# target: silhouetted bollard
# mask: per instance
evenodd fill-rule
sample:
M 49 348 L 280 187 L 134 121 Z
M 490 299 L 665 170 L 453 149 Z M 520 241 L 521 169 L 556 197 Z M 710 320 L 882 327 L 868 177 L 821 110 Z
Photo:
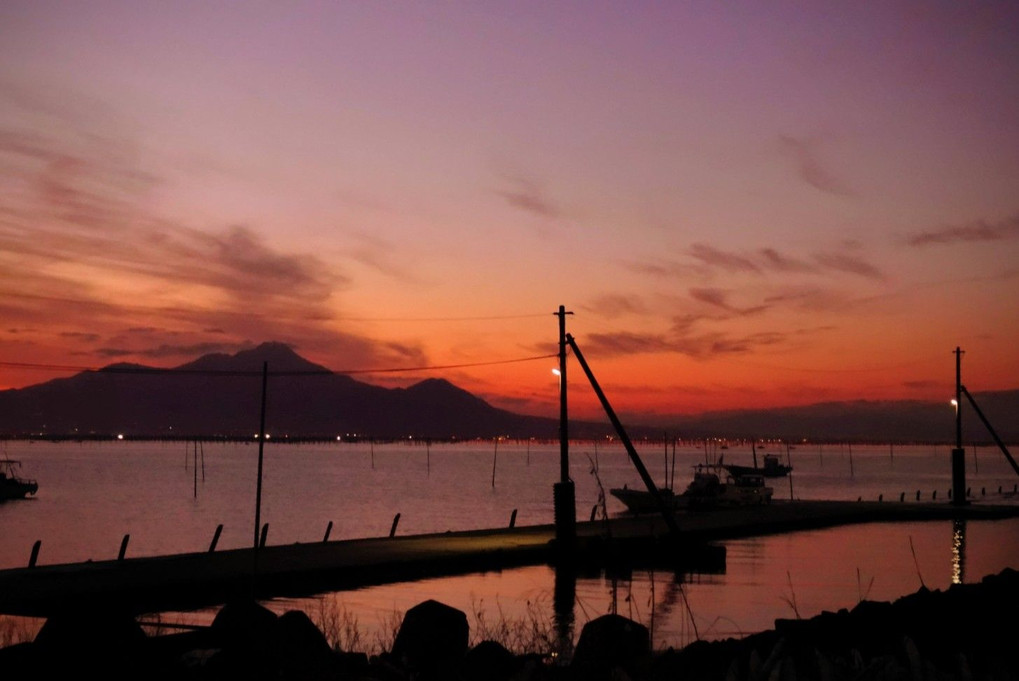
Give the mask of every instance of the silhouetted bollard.
M 590 517 L 590 521 L 592 522 L 595 520 L 597 511 L 597 504 L 592 506 L 592 509 Z
M 900 495 L 900 502 L 903 502 L 904 500 L 905 494 L 903 491 Z
M 965 495 L 967 499 L 968 498 L 971 496 L 971 488 L 968 487 L 967 486 Z
M 35 567 L 40 549 L 41 545 L 41 540 L 36 540 L 34 544 L 31 552 L 30 559 L 28 567 L 31 568 Z
M 916 501 L 919 501 L 921 496 L 921 491 L 919 490 L 917 490 L 916 495 Z
M 389 536 L 391 538 L 395 536 L 395 534 L 401 514 L 397 513 L 394 517 Z
M 515 527 L 515 523 L 517 515 L 517 509 L 513 509 L 510 520 L 509 527 L 511 529 Z
M 985 488 L 983 487 L 981 487 L 981 496 L 985 496 Z
M 124 560 L 130 536 L 129 534 L 125 534 L 122 540 L 117 560 Z
M 999 484 L 998 491 L 999 496 L 1001 493 L 1002 495 L 1002 488 Z
M 883 494 L 879 494 L 878 501 L 881 502 L 883 501 Z
M 269 528 L 269 524 L 265 523 L 262 528 L 259 543 L 259 548 L 264 548 L 266 544 L 267 536 Z
M 329 520 L 327 526 L 323 540 L 323 543 L 327 543 L 333 526 L 333 522 Z
M 214 532 L 214 536 L 210 545 L 208 552 L 211 553 L 215 551 L 217 545 L 223 529 L 223 525 L 219 524 Z

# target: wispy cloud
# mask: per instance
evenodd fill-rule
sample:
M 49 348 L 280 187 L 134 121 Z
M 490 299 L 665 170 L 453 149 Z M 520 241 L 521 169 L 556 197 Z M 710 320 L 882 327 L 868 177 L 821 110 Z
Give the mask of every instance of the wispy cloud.
M 732 272 L 746 272 L 759 273 L 762 269 L 748 257 L 733 253 L 720 250 L 704 244 L 693 244 L 688 252 L 692 257 L 708 265 Z
M 349 250 L 349 255 L 353 260 L 394 279 L 412 283 L 420 283 L 420 279 L 415 275 L 411 266 L 405 263 L 398 262 L 396 255 L 398 250 L 392 243 L 376 235 L 363 232 L 356 232 L 349 235 L 355 243 Z
M 736 334 L 721 332 L 710 332 L 673 336 L 657 334 L 642 334 L 627 332 L 592 334 L 585 339 L 585 352 L 594 355 L 611 357 L 664 352 L 681 354 L 696 359 L 702 360 L 724 355 L 746 354 L 767 346 L 775 346 L 784 343 L 788 337 L 786 333 L 766 332 L 750 334 Z
M 779 272 L 798 273 L 812 273 L 817 271 L 817 268 L 804 261 L 781 253 L 773 248 L 760 249 L 759 254 L 762 262 L 762 266 L 766 269 Z
M 768 305 L 760 305 L 742 308 L 735 306 L 728 301 L 732 292 L 715 288 L 691 288 L 689 292 L 690 297 L 697 301 L 719 308 L 727 312 L 742 316 L 759 313 L 767 309 Z
M 545 218 L 557 218 L 561 216 L 561 211 L 546 195 L 544 187 L 536 181 L 519 176 L 507 179 L 513 185 L 511 189 L 497 190 L 496 194 L 502 197 L 512 206 Z
M 844 181 L 822 163 L 818 147 L 818 142 L 780 134 L 779 141 L 781 152 L 794 163 L 798 176 L 809 185 L 825 193 L 844 197 L 853 196 L 854 192 L 850 189 Z
M 880 280 L 886 277 L 880 269 L 860 256 L 848 253 L 818 253 L 813 256 L 815 261 L 824 268 L 856 275 L 871 279 Z
M 988 242 L 1019 238 L 1019 215 L 1014 215 L 996 223 L 991 223 L 984 220 L 978 220 L 969 224 L 950 226 L 935 230 L 922 231 L 912 235 L 907 239 L 909 244 L 915 246 L 924 246 L 932 244 L 947 244 L 961 242 Z
M 848 244 L 845 251 L 815 253 L 807 258 L 795 256 L 772 247 L 767 247 L 745 252 L 727 250 L 701 243 L 690 246 L 686 253 L 694 261 L 687 265 L 677 260 L 658 259 L 643 261 L 630 261 L 622 263 L 623 267 L 635 273 L 659 277 L 709 277 L 718 272 L 727 274 L 772 275 L 821 275 L 828 271 L 838 271 L 876 278 L 883 276 L 879 269 L 855 253 L 861 247 Z
M 152 191 L 162 183 L 159 177 L 147 171 L 139 151 L 122 138 L 74 126 L 83 122 L 69 114 L 53 132 L 0 131 L 0 165 L 7 181 L 0 185 L 0 262 L 6 275 L 0 281 L 0 316 L 26 328 L 35 326 L 31 343 L 45 336 L 78 341 L 79 352 L 93 356 L 188 360 L 208 350 L 234 351 L 254 339 L 300 343 L 303 348 L 330 356 L 343 356 L 352 368 L 428 363 L 419 345 L 381 344 L 338 326 L 337 295 L 351 283 L 347 274 L 315 253 L 287 252 L 271 243 L 252 225 L 235 224 L 205 231 L 164 218 L 153 210 Z M 385 243 L 362 240 L 361 260 L 383 270 L 393 265 L 384 259 Z M 146 333 L 125 331 L 125 320 Z
M 613 318 L 629 314 L 644 314 L 649 310 L 640 296 L 629 296 L 617 294 L 608 294 L 596 298 L 588 304 L 581 306 L 586 310 L 606 317 Z

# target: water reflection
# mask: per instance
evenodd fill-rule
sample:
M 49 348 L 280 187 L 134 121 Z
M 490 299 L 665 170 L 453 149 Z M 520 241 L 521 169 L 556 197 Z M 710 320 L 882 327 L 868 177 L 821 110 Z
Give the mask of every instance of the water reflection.
M 553 603 L 555 629 L 557 640 L 557 653 L 566 661 L 572 657 L 572 651 L 575 621 L 574 606 L 576 599 L 577 576 L 576 569 L 571 565 L 561 564 L 556 566 L 554 574 Z
M 961 584 L 965 583 L 965 560 L 966 538 L 966 519 L 954 519 L 953 524 L 952 547 L 952 584 Z

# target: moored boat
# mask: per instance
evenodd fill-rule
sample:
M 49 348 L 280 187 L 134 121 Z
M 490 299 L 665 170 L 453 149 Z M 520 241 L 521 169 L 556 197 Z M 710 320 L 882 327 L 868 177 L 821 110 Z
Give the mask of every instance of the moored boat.
M 20 465 L 20 461 L 6 459 L 0 459 L 0 501 L 15 499 L 22 499 L 37 492 L 38 488 L 37 481 L 20 477 L 15 473 Z
M 658 489 L 661 498 L 672 510 L 685 509 L 698 509 L 731 506 L 757 505 L 771 503 L 774 489 L 767 485 L 763 476 L 758 473 L 751 473 L 736 475 L 727 470 L 727 466 L 699 464 L 694 467 L 694 477 L 682 494 L 677 495 L 670 489 Z M 611 494 L 625 504 L 629 513 L 637 514 L 657 512 L 660 508 L 650 491 L 625 487 L 610 489 Z
M 789 465 L 781 463 L 779 456 L 775 454 L 763 454 L 763 464 L 761 467 L 753 466 L 745 466 L 733 464 L 724 464 L 724 466 L 733 476 L 751 475 L 755 474 L 767 477 L 782 477 L 787 475 L 793 468 Z

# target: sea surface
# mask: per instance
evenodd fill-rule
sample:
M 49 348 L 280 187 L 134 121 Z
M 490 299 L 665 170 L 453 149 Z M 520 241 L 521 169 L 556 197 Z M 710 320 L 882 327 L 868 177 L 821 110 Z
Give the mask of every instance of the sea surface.
M 738 637 L 773 628 L 776 619 L 804 618 L 857 605 L 862 600 L 892 600 L 924 588 L 944 590 L 954 583 L 972 583 L 1006 568 L 1019 569 L 1019 520 L 866 524 L 723 542 L 725 566 L 681 575 L 662 569 L 636 570 L 627 575 L 585 575 L 567 586 L 573 608 L 565 613 L 553 567 L 537 566 L 372 587 L 297 600 L 274 600 L 265 604 L 278 612 L 299 608 L 343 637 L 350 647 L 379 648 L 390 642 L 403 611 L 432 597 L 467 612 L 475 639 L 491 636 L 540 638 L 567 627 L 574 638 L 587 620 L 615 611 L 651 626 L 655 647 L 680 647 L 694 641 Z M 128 557 L 207 551 L 217 525 L 223 525 L 219 549 L 246 547 L 254 542 L 259 443 L 117 441 L 95 442 L 6 441 L 0 455 L 21 461 L 21 475 L 38 480 L 39 493 L 29 500 L 0 503 L 0 568 L 26 566 L 35 540 L 42 540 L 38 564 L 116 559 L 124 536 L 129 534 Z M 506 527 L 515 510 L 517 527 L 553 522 L 553 486 L 560 474 L 558 443 L 509 441 L 288 444 L 269 440 L 264 444 L 260 520 L 269 525 L 268 544 L 321 542 L 331 522 L 330 539 L 387 536 L 398 513 L 397 535 Z M 769 479 L 776 498 L 868 500 L 902 503 L 947 499 L 952 484 L 949 445 L 767 444 L 756 448 L 757 457 L 773 452 L 794 467 L 790 477 Z M 578 520 L 587 520 L 603 495 L 609 516 L 626 510 L 608 491 L 615 486 L 642 487 L 641 478 L 618 441 L 571 442 L 569 472 L 576 485 Z M 649 442 L 634 443 L 657 484 L 683 490 L 696 464 L 718 461 L 752 465 L 754 452 L 749 443 Z M 966 475 L 972 503 L 1016 504 L 1019 477 L 997 447 L 966 447 Z M 158 615 L 163 622 L 208 623 L 216 609 Z

